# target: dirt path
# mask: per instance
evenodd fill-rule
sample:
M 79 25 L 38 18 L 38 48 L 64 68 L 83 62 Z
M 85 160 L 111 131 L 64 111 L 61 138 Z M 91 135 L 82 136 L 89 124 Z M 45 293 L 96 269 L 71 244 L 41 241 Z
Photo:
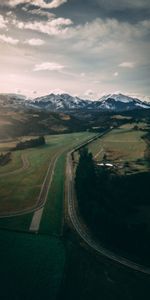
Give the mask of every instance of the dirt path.
M 1 174 L 0 173 L 0 178 L 3 178 L 4 177 L 18 174 L 25 170 L 29 168 L 30 164 L 26 155 L 24 154 L 22 154 L 21 157 L 22 163 L 22 167 L 17 169 L 16 170 Z

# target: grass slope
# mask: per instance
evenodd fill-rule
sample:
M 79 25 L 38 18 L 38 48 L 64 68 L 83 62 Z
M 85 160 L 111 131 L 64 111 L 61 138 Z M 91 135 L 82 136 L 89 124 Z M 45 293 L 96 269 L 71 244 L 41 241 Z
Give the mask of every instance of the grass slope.
M 55 172 L 52 184 L 49 192 L 48 197 L 44 210 L 41 223 L 40 226 L 40 233 L 53 234 L 60 234 L 61 232 L 63 213 L 63 203 L 64 183 L 65 168 L 65 164 L 66 158 L 65 160 L 65 155 L 62 155 L 58 160 L 56 164 Z

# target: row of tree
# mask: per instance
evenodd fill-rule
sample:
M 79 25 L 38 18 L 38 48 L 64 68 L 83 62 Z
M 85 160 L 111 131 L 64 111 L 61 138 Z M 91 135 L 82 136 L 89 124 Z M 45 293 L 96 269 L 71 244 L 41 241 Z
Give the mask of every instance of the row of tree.
M 18 143 L 17 143 L 16 147 L 11 150 L 21 150 L 29 148 L 41 146 L 46 144 L 44 136 L 41 136 L 35 139 L 32 139 L 24 141 L 22 141 Z
M 150 207 L 150 193 L 149 189 L 150 175 L 149 173 L 141 173 L 132 175 L 122 176 L 117 175 L 111 170 L 106 168 L 105 166 L 101 167 L 97 167 L 92 157 L 92 154 L 85 148 L 80 151 L 80 159 L 76 170 L 75 185 L 80 212 L 89 226 L 93 230 L 93 234 L 102 242 L 110 248 L 121 251 L 126 254 L 136 256 L 143 261 L 144 260 L 150 260 L 149 256 L 150 242 L 150 234 L 148 224 L 144 222 L 136 217 L 139 211 L 141 206 Z

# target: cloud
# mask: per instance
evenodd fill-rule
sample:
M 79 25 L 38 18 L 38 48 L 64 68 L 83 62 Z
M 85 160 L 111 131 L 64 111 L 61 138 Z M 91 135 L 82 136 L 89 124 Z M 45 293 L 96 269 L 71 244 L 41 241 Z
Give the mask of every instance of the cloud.
M 119 75 L 118 71 L 117 73 L 116 71 L 113 75 L 116 77 L 120 76 Z
M 0 41 L 10 44 L 15 45 L 19 43 L 19 40 L 17 39 L 15 39 L 9 36 L 7 36 L 4 34 L 0 34 Z
M 48 17 L 46 18 L 51 19 L 55 18 L 55 14 L 52 13 L 45 10 L 39 9 L 41 8 L 35 9 L 37 8 L 30 10 L 29 11 L 27 7 L 23 7 L 22 10 L 27 11 L 29 12 L 27 13 L 31 13 L 30 14 L 39 16 L 44 17 Z
M 1 14 L 0 16 L 0 29 L 6 28 L 7 26 L 8 20 L 5 20 L 3 16 Z
M 123 40 L 129 40 L 133 38 L 138 38 L 138 39 L 149 34 L 150 26 L 150 21 L 148 20 L 147 20 L 133 24 L 131 24 L 127 22 L 121 22 L 115 19 L 108 18 L 106 19 L 96 18 L 95 20 L 91 22 L 87 22 L 83 25 L 80 25 L 73 28 L 73 27 L 70 28 L 69 33 L 74 36 L 77 35 L 84 39 L 88 40 L 88 42 L 94 41 L 103 38 L 103 41 L 107 40 L 111 38 L 111 42 L 113 40 L 118 40 L 118 39 L 123 42 Z
M 13 23 L 17 28 L 22 29 L 28 29 L 40 32 L 45 33 L 49 35 L 54 35 L 65 34 L 67 30 L 68 26 L 72 24 L 72 22 L 70 19 L 62 18 L 57 18 L 50 20 L 46 21 L 42 21 L 26 22 L 21 22 L 17 20 L 14 20 Z
M 89 89 L 85 91 L 84 96 L 89 98 L 93 98 L 95 96 L 95 92 L 93 90 Z
M 105 48 L 105 42 L 113 43 L 113 41 L 119 41 L 121 44 L 123 41 L 123 39 L 127 41 L 134 39 L 138 39 L 143 38 L 149 34 L 150 26 L 150 21 L 148 20 L 140 21 L 134 24 L 126 22 L 121 22 L 114 18 L 105 18 L 107 19 L 97 18 L 92 21 L 84 23 L 79 25 L 73 26 L 73 21 L 69 18 L 58 17 L 56 18 L 53 14 L 39 10 L 38 8 L 34 10 L 28 10 L 32 14 L 36 14 L 42 16 L 47 16 L 48 20 L 44 21 L 40 20 L 41 21 L 33 21 L 23 22 L 18 20 L 14 20 L 14 25 L 20 29 L 28 29 L 36 31 L 47 34 L 52 36 L 55 35 L 59 35 L 63 38 L 64 37 L 68 39 L 71 38 L 76 38 L 81 41 L 83 45 L 88 43 L 92 46 L 95 42 L 99 41 L 102 47 Z M 77 44 L 76 47 L 79 48 Z
M 78 96 L 82 97 L 83 99 L 90 100 L 95 100 L 100 98 L 101 93 L 99 93 L 98 89 L 97 91 L 94 89 L 95 90 L 89 89 L 87 90 L 83 93 Z
M 45 70 L 50 71 L 60 71 L 64 69 L 64 66 L 55 62 L 43 62 L 43 63 L 35 65 L 34 70 L 35 71 L 47 71 Z
M 24 42 L 24 44 L 28 44 L 32 46 L 40 46 L 46 43 L 45 42 L 45 41 L 41 39 L 36 39 L 32 38 L 34 39 L 29 39 Z
M 43 0 L 33 0 L 31 3 L 31 0 L 3 0 L 1 4 L 0 5 L 3 6 L 9 6 L 14 7 L 20 4 L 27 4 L 35 6 L 42 8 L 47 8 L 51 9 L 56 8 L 63 4 L 67 2 L 67 0 L 53 0 L 49 3 L 48 3 Z
M 81 72 L 80 75 L 81 78 L 85 78 L 86 74 L 83 72 Z
M 135 66 L 135 62 L 121 62 L 123 63 L 119 64 L 119 67 L 126 68 L 134 68 Z

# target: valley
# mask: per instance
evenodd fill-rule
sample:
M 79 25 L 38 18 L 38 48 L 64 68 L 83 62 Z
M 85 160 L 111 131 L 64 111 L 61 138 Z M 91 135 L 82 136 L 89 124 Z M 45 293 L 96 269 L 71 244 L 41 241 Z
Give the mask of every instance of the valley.
M 1 0 L 0 5 L 0 300 L 150 300 L 150 116 L 150 84 L 149 80 L 150 68 L 150 1 L 146 0 L 91 0 Z
M 78 109 L 74 111 L 49 112 L 44 109 L 38 110 L 20 106 L 15 107 L 15 112 L 11 114 L 12 106 L 8 106 L 6 110 L 2 109 L 3 121 L 0 125 L 1 132 L 0 153 L 7 153 L 19 143 L 35 139 L 39 136 L 44 135 L 46 144 L 34 148 L 30 147 L 23 150 L 16 150 L 11 152 L 11 160 L 0 168 L 0 236 L 1 250 L 0 255 L 2 286 L 1 292 L 4 299 L 18 298 L 23 299 L 41 299 L 42 295 L 53 300 L 62 299 L 96 299 L 97 292 L 104 299 L 109 300 L 113 298 L 129 300 L 131 294 L 133 299 L 141 299 L 144 290 L 150 297 L 149 284 L 149 270 L 146 261 L 140 262 L 143 266 L 139 268 L 139 263 L 134 257 L 113 249 L 108 245 L 104 247 L 102 239 L 102 250 L 98 251 L 89 244 L 95 245 L 95 237 L 92 233 L 91 241 L 87 242 L 89 231 L 83 232 L 89 226 L 78 210 L 78 203 L 70 204 L 81 221 L 81 228 L 76 229 L 69 207 L 69 201 L 73 200 L 73 193 L 68 186 L 68 181 L 74 182 L 75 173 L 79 162 L 80 151 L 86 146 L 93 156 L 96 166 L 102 164 L 115 166 L 113 172 L 119 176 L 128 176 L 139 174 L 139 183 L 143 175 L 149 173 L 148 142 L 143 138 L 149 131 L 150 117 L 147 109 L 107 112 L 90 111 Z M 144 204 L 133 218 L 128 215 L 128 222 L 146 222 L 149 227 L 149 204 Z M 74 171 L 68 170 L 68 156 L 71 151 L 75 151 L 71 158 Z M 85 187 L 88 194 L 88 187 L 92 181 Z

